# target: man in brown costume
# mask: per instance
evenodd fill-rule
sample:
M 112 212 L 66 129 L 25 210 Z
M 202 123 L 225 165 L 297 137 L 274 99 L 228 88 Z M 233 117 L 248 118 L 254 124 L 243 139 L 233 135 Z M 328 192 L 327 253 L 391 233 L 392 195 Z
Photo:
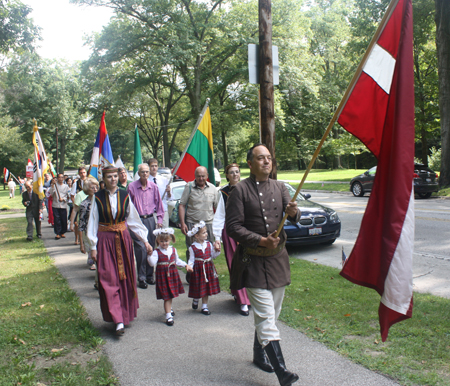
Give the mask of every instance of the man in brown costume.
M 251 171 L 250 177 L 237 184 L 230 194 L 226 208 L 226 230 L 229 236 L 236 240 L 239 244 L 233 257 L 230 279 L 230 289 L 237 290 L 245 287 L 254 313 L 255 326 L 254 363 L 264 371 L 275 372 L 281 386 L 288 386 L 300 379 L 298 375 L 287 370 L 279 343 L 281 338 L 276 322 L 281 310 L 286 285 L 290 285 L 290 268 L 289 259 L 285 246 L 286 236 L 284 229 L 277 238 L 275 234 L 285 211 L 291 223 L 299 222 L 300 214 L 296 202 L 292 202 L 287 189 L 283 183 L 269 178 L 272 168 L 272 156 L 265 145 L 257 144 L 250 149 L 247 155 L 247 162 Z

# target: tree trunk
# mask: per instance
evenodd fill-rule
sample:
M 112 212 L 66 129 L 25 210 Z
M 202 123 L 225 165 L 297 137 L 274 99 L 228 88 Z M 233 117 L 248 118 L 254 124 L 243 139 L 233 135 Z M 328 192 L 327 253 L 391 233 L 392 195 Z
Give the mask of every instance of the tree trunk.
M 439 90 L 440 123 L 441 125 L 441 163 L 439 183 L 441 187 L 450 186 L 450 0 L 435 0 L 436 10 L 436 14 L 435 18 L 436 24 L 436 41 L 438 60 Z
M 261 140 L 268 148 L 274 159 L 271 178 L 276 179 L 277 173 L 275 159 L 275 130 L 274 107 L 273 63 L 272 60 L 272 27 L 271 4 L 271 0 L 259 0 L 259 72 L 260 94 L 260 111 L 261 133 Z
M 224 167 L 225 167 L 229 164 L 228 159 L 227 145 L 226 138 L 226 133 L 224 129 L 222 129 L 222 149 L 223 155 Z
M 64 174 L 65 158 L 65 150 L 66 142 L 65 138 L 61 138 L 60 143 L 59 157 L 58 172 Z

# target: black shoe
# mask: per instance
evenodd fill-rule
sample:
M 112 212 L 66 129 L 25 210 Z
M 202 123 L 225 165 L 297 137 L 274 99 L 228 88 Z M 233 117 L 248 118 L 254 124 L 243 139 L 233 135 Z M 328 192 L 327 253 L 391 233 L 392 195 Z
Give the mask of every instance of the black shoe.
M 27 237 L 27 241 L 31 241 L 34 239 L 31 237 Z
M 147 289 L 148 287 L 147 283 L 145 281 L 141 281 L 141 279 L 138 284 L 138 287 L 143 289 Z
M 286 368 L 279 341 L 270 341 L 268 345 L 264 349 L 274 369 L 280 384 L 280 386 L 289 386 L 298 380 L 299 376 L 295 373 L 290 372 Z
M 174 324 L 174 320 L 173 317 L 170 317 L 166 319 L 166 325 L 171 326 L 175 325 Z
M 240 315 L 245 316 L 249 316 L 249 311 L 247 310 L 248 311 L 241 310 L 239 311 Z
M 208 308 L 205 308 L 201 310 L 201 313 L 204 315 L 211 315 L 211 313 Z
M 154 285 L 155 285 L 156 282 L 155 281 L 153 277 L 149 277 L 151 278 L 146 279 L 147 284 Z
M 172 317 L 175 316 L 175 311 L 174 313 L 173 309 L 171 309 L 171 313 Z
M 268 358 L 263 348 L 259 342 L 258 340 L 256 330 L 255 333 L 253 351 L 253 363 L 262 370 L 266 372 L 272 373 L 275 371 Z
M 95 290 L 99 291 L 97 290 L 99 290 L 98 285 L 97 283 L 94 283 L 94 286 Z
M 37 238 L 41 239 L 42 237 L 42 235 L 37 235 Z
M 193 299 L 192 305 L 192 309 L 196 310 L 197 308 L 198 310 L 198 300 L 196 303 Z

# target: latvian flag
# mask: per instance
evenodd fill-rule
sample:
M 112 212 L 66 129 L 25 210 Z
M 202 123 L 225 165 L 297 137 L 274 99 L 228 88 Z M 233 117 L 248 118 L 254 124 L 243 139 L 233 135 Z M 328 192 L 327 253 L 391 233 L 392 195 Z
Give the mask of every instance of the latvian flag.
M 4 182 L 5 184 L 8 183 L 10 177 L 10 173 L 8 169 L 5 166 L 3 171 L 4 177 Z
M 386 340 L 391 325 L 412 316 L 413 297 L 412 282 L 412 262 L 414 238 L 414 196 L 413 183 L 414 143 L 414 93 L 412 0 L 392 0 L 367 54 L 363 60 L 361 73 L 356 75 L 357 79 L 339 116 L 338 121 L 341 126 L 361 140 L 377 158 L 378 162 L 376 177 L 355 245 L 340 274 L 354 283 L 374 289 L 382 296 L 379 308 L 379 318 L 382 341 Z

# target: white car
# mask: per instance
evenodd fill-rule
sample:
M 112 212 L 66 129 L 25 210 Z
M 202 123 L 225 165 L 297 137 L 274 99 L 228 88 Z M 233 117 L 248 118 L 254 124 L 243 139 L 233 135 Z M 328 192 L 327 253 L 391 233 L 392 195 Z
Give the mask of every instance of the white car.
M 171 183 L 172 193 L 171 197 L 167 200 L 169 218 L 171 216 L 176 204 L 180 200 L 185 187 L 186 183 L 185 181 L 177 181 Z M 179 224 L 176 224 L 169 220 L 169 225 L 175 227 L 179 227 Z

